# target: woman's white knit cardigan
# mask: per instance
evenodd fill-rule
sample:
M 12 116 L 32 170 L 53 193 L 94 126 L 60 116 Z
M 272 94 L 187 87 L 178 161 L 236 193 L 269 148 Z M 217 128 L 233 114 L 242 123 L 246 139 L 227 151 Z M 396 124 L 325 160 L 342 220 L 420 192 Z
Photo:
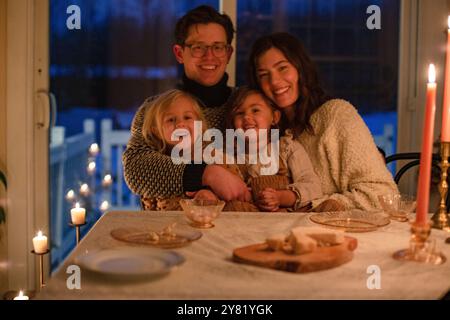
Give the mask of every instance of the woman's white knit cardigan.
M 345 205 L 347 209 L 358 208 L 368 210 L 380 207 L 377 195 L 398 192 L 398 188 L 386 166 L 383 159 L 376 146 L 369 130 L 355 108 L 345 100 L 335 99 L 326 102 L 312 115 L 311 122 L 315 135 L 303 132 L 298 139 L 303 145 L 309 155 L 315 170 L 321 180 L 322 190 L 325 196 L 313 201 L 313 207 L 327 199 L 336 199 Z

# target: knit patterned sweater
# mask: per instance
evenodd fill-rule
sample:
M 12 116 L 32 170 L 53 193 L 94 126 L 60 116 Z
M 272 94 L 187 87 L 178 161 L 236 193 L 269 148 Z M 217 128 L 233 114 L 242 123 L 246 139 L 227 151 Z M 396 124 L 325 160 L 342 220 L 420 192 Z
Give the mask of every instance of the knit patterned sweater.
M 174 164 L 170 156 L 165 155 L 154 149 L 145 142 L 142 132 L 142 127 L 145 114 L 152 102 L 157 97 L 151 97 L 145 101 L 136 113 L 131 126 L 131 136 L 126 149 L 123 155 L 124 176 L 125 180 L 131 191 L 147 198 L 158 197 L 168 197 L 181 194 L 183 193 L 183 176 L 186 164 Z M 208 127 L 212 127 L 222 129 L 224 125 L 226 105 L 216 107 L 203 107 L 202 111 L 206 118 Z
M 378 195 L 396 192 L 398 193 L 398 189 L 375 144 L 371 133 L 354 107 L 346 101 L 338 99 L 334 99 L 326 102 L 311 116 L 311 122 L 315 135 L 303 132 L 298 139 L 307 151 L 315 170 L 321 181 L 322 189 L 325 196 L 313 201 L 313 207 L 327 199 L 336 199 L 345 205 L 347 209 L 357 208 L 368 210 L 380 207 L 378 199 Z

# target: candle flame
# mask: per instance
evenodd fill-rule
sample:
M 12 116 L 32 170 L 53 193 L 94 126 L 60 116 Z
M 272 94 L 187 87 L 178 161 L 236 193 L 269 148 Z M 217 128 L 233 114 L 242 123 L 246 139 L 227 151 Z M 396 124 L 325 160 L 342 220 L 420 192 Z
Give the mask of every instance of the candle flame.
M 448 17 L 448 27 L 450 30 L 450 14 Z
M 100 208 L 101 211 L 105 211 L 108 210 L 109 206 L 109 202 L 105 200 L 105 201 L 102 202 Z
M 42 237 L 43 235 L 42 231 L 38 231 L 37 235 L 38 237 Z
M 70 200 L 74 199 L 75 195 L 74 189 L 73 191 L 72 189 L 68 191 L 66 195 L 66 199 L 69 200 Z
M 75 204 L 75 208 L 80 208 L 80 204 L 78 202 Z
M 19 297 L 23 297 L 24 295 L 22 290 L 20 290 L 19 295 Z
M 96 155 L 98 152 L 99 151 L 98 144 L 94 143 L 89 147 L 89 152 L 92 154 Z
M 429 78 L 428 82 L 431 83 L 435 83 L 436 79 L 436 72 L 434 64 L 430 64 L 429 66 L 428 75 L 428 80 Z
M 108 174 L 104 176 L 104 180 L 106 181 L 110 181 L 112 178 L 110 174 Z

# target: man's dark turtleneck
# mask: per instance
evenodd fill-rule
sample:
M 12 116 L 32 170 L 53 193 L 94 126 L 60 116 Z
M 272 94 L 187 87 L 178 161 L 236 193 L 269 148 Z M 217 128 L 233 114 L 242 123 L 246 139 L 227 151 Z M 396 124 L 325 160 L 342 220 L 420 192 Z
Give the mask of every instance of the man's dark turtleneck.
M 178 86 L 179 89 L 189 92 L 200 100 L 206 108 L 218 107 L 224 105 L 227 101 L 231 93 L 231 88 L 227 86 L 228 75 L 225 73 L 221 80 L 215 85 L 207 87 L 200 84 L 190 79 L 183 73 L 182 81 Z M 206 187 L 202 185 L 202 177 L 207 164 L 203 163 L 201 164 L 187 164 L 184 171 L 183 178 L 183 187 L 184 191 L 197 191 Z
M 228 75 L 225 73 L 221 80 L 216 84 L 212 86 L 204 86 L 190 79 L 183 73 L 182 81 L 177 88 L 186 91 L 192 94 L 198 98 L 206 107 L 216 107 L 224 105 L 229 97 L 231 93 L 231 88 L 227 86 Z

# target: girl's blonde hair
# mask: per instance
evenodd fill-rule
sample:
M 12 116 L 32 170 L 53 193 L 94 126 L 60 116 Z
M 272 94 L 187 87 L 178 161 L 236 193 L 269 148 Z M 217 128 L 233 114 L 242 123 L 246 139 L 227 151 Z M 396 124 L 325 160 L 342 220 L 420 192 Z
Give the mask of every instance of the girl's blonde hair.
M 206 121 L 199 104 L 198 100 L 190 94 L 184 91 L 177 89 L 173 89 L 159 96 L 149 105 L 145 114 L 142 129 L 142 134 L 146 142 L 151 146 L 157 149 L 159 152 L 166 153 L 170 152 L 170 149 L 164 139 L 162 122 L 164 114 L 169 107 L 178 99 L 182 96 L 191 100 L 193 109 L 198 118 L 198 121 L 202 121 L 203 125 L 203 133 L 207 128 Z

